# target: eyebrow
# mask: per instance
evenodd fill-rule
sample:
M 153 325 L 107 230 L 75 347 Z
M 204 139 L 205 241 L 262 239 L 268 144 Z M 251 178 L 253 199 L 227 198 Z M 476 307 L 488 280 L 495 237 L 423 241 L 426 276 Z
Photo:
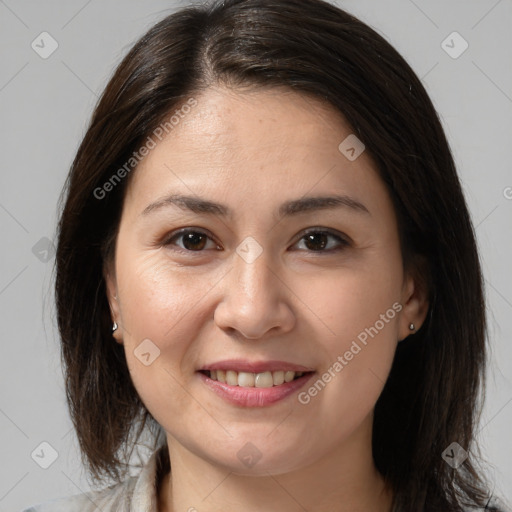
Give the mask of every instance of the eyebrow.
M 285 202 L 279 207 L 278 214 L 279 219 L 303 213 L 320 210 L 333 209 L 343 207 L 350 209 L 355 212 L 371 215 L 366 206 L 359 201 L 346 195 L 331 195 L 327 196 L 311 196 Z M 140 214 L 144 216 L 168 206 L 176 206 L 184 210 L 188 210 L 200 214 L 204 214 L 215 215 L 223 217 L 232 217 L 234 213 L 228 206 L 202 198 L 177 194 L 172 194 L 156 201 L 148 205 Z

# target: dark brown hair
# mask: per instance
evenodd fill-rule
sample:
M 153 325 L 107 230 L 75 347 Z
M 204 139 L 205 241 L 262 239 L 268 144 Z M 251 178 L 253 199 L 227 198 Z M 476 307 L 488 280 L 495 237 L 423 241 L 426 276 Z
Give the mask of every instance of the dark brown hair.
M 68 176 L 59 227 L 56 266 L 56 298 L 68 403 L 85 463 L 96 482 L 107 476 L 119 481 L 127 475 L 128 454 L 147 427 L 156 440 L 159 427 L 140 399 L 130 379 L 122 346 L 112 340 L 111 319 L 103 273 L 104 265 L 112 256 L 125 190 L 134 171 L 99 196 L 97 192 L 127 162 L 162 121 L 189 98 L 215 84 L 230 87 L 283 87 L 326 102 L 342 113 L 375 162 L 393 200 L 398 217 L 404 265 L 419 275 L 429 290 L 430 309 L 423 328 L 398 345 L 391 372 L 374 410 L 373 449 L 375 465 L 395 493 L 393 512 L 462 511 L 461 504 L 485 506 L 490 498 L 482 472 L 474 467 L 480 457 L 474 438 L 485 390 L 486 332 L 482 277 L 474 232 L 447 140 L 435 110 L 420 80 L 396 50 L 370 27 L 338 8 L 319 0 L 226 0 L 182 9 L 157 23 L 139 40 L 117 68 L 100 99 Z M 455 470 L 441 456 L 454 440 L 468 452 L 468 459 Z

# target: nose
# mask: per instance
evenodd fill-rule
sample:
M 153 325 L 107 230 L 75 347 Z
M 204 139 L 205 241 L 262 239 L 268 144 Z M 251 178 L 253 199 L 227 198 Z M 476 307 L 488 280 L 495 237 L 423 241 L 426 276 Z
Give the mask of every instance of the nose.
M 264 252 L 254 261 L 249 263 L 236 253 L 233 258 L 234 267 L 222 281 L 222 290 L 223 298 L 216 308 L 214 316 L 215 323 L 222 329 L 231 333 L 236 331 L 242 336 L 249 339 L 256 339 L 263 338 L 271 330 L 274 335 L 287 333 L 294 327 L 296 319 L 290 301 L 293 293 L 284 281 L 278 270 L 269 266 L 269 260 Z

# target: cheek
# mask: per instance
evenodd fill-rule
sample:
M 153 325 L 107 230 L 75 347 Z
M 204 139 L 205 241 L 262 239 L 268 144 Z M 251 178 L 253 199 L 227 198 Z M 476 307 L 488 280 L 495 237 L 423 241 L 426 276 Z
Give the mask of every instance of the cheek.
M 154 338 L 155 342 L 162 344 L 166 338 L 177 338 L 170 335 L 174 330 L 178 331 L 190 322 L 191 314 L 199 299 L 204 294 L 205 286 L 204 277 L 197 273 L 190 272 L 172 265 L 160 249 L 143 254 L 136 254 L 131 258 L 127 257 L 118 263 L 117 278 L 120 297 L 122 297 L 122 311 L 123 321 L 128 331 L 134 335 Z
M 193 349 L 193 340 L 198 339 L 201 322 L 198 317 L 202 310 L 201 298 L 207 292 L 206 275 L 199 272 L 181 271 L 169 262 L 159 250 L 141 255 L 125 253 L 124 257 L 119 259 L 116 267 L 119 296 L 121 300 L 121 314 L 123 329 L 123 342 L 128 366 L 133 384 L 146 407 L 160 424 L 165 424 L 165 417 L 187 411 L 191 414 L 199 415 L 201 411 L 192 411 L 197 405 L 186 391 L 188 378 L 194 375 L 194 367 L 197 357 Z
M 381 392 L 392 365 L 398 337 L 398 319 L 402 306 L 399 301 L 401 285 L 401 260 L 375 258 L 374 262 L 357 271 L 353 269 L 339 272 L 336 279 L 317 281 L 317 285 L 308 290 L 308 303 L 322 321 L 318 326 L 323 353 L 323 365 L 319 372 L 319 379 L 306 389 L 300 403 L 320 406 L 324 402 L 340 404 L 330 412 L 333 422 L 349 419 L 362 419 L 372 409 Z
M 349 348 L 350 342 L 366 331 L 377 323 L 381 344 L 385 346 L 384 339 L 394 339 L 398 334 L 397 321 L 401 288 L 402 278 L 399 262 L 390 261 L 369 263 L 357 268 L 341 268 L 337 273 L 313 278 L 309 282 L 295 283 L 294 290 L 298 290 L 301 297 L 308 298 L 304 302 L 311 314 L 312 322 L 316 320 L 324 347 L 332 354 L 336 354 L 341 350 Z

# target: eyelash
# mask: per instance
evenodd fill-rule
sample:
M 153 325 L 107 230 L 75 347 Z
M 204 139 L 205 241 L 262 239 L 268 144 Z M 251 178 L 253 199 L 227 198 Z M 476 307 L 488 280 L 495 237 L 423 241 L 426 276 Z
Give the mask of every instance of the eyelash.
M 301 233 L 301 236 L 296 243 L 303 241 L 306 236 L 313 233 L 316 234 L 323 234 L 334 238 L 339 242 L 339 247 L 334 249 L 307 250 L 308 252 L 317 254 L 320 253 L 325 253 L 330 254 L 341 250 L 350 245 L 349 241 L 341 236 L 330 230 L 322 228 L 311 228 Z M 203 235 L 214 241 L 209 235 L 208 233 L 200 229 L 186 228 L 173 233 L 172 233 L 163 240 L 162 245 L 167 247 L 173 245 L 173 241 L 182 237 L 187 234 L 192 233 Z M 204 249 L 195 251 L 177 246 L 177 249 L 171 249 L 179 252 L 191 254 L 192 253 L 199 253 L 204 252 Z

